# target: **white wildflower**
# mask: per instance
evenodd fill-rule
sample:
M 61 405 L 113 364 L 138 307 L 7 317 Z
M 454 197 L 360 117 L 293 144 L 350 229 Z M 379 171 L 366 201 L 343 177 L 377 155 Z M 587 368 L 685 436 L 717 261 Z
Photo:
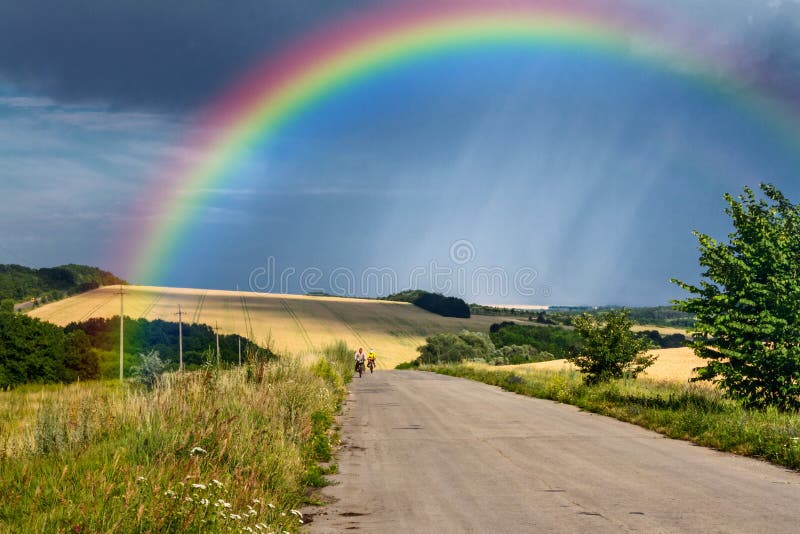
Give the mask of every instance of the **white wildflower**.
M 268 503 L 268 507 L 271 509 L 275 509 L 275 505 L 271 503 Z
M 302 518 L 302 514 L 300 511 L 293 509 L 289 511 L 291 512 L 290 513 L 300 518 Z
M 243 518 L 238 514 L 231 514 L 228 516 L 232 519 L 236 520 L 240 520 Z
M 255 516 L 258 515 L 258 512 L 255 510 L 251 508 L 252 509 L 248 510 L 247 514 L 251 516 Z
M 146 480 L 147 479 L 143 476 L 139 476 L 138 478 L 137 476 L 137 482 L 145 482 Z
M 254 498 L 252 502 L 255 504 L 260 504 L 261 502 L 258 498 Z
M 260 531 L 261 530 L 263 530 L 263 526 L 262 528 L 261 524 L 257 524 L 256 523 L 255 528 Z
M 191 449 L 190 453 L 191 455 L 195 455 L 199 454 L 202 455 L 207 454 L 207 451 L 197 446 L 192 449 Z
M 204 490 L 206 489 L 206 485 L 197 483 L 193 484 L 192 483 L 192 488 Z
M 208 499 L 204 498 L 199 501 L 201 505 L 206 506 L 207 506 L 211 503 L 210 502 Z
M 248 526 L 246 526 L 242 528 L 243 531 L 248 532 L 254 532 L 252 528 Z
M 221 488 L 222 487 L 224 487 L 223 483 L 215 479 L 213 479 L 212 482 L 214 485 Z
M 194 502 L 194 501 L 191 496 L 187 496 L 183 499 L 187 502 Z
M 164 492 L 164 496 L 167 497 L 171 498 L 175 498 L 176 496 L 175 492 L 171 490 L 168 490 Z

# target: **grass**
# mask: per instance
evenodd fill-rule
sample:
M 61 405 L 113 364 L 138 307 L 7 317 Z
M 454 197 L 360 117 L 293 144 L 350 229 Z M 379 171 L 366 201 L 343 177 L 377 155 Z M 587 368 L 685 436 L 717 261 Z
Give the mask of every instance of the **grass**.
M 375 348 L 378 353 L 378 368 L 391 368 L 397 364 L 417 357 L 416 348 L 423 343 L 426 336 L 442 332 L 458 332 L 462 330 L 487 331 L 492 323 L 503 321 L 502 317 L 477 316 L 470 319 L 445 318 L 425 311 L 411 304 L 377 300 L 266 294 L 246 292 L 126 286 L 125 313 L 128 317 L 175 321 L 180 303 L 188 321 L 220 326 L 220 333 L 238 334 L 253 340 L 270 339 L 276 351 L 297 354 L 318 352 L 320 348 L 342 339 L 352 347 Z M 119 315 L 119 296 L 114 294 L 115 287 L 107 287 L 48 304 L 30 312 L 34 316 L 62 326 L 91 317 L 110 317 Z
M 557 372 L 529 370 L 524 373 L 463 365 L 446 365 L 442 366 L 421 366 L 422 370 L 484 382 L 519 394 L 571 404 L 592 412 L 609 416 L 653 430 L 672 438 L 687 440 L 700 445 L 734 453 L 763 459 L 793 469 L 800 469 L 800 413 L 774 410 L 752 410 L 744 408 L 739 402 L 726 398 L 716 389 L 697 384 L 643 380 L 618 380 L 593 386 L 584 385 L 578 372 L 572 371 Z
M 324 475 L 336 467 L 323 469 L 318 462 L 329 462 L 336 435 L 332 429 L 333 417 L 341 405 L 347 381 L 352 377 L 351 350 L 342 343 L 328 348 L 310 367 L 288 357 L 276 362 L 254 361 L 238 369 L 220 371 L 210 368 L 196 372 L 165 375 L 152 391 L 103 381 L 51 387 L 26 387 L 0 393 L 0 526 L 1 532 L 186 532 L 297 531 L 302 523 L 297 507 L 309 500 L 308 487 L 326 484 Z

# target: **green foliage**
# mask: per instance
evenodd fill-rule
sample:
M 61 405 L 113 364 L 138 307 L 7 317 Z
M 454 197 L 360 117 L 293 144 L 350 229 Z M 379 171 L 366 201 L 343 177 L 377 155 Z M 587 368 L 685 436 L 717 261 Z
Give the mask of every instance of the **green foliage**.
M 800 469 L 800 415 L 796 412 L 780 412 L 773 408 L 762 410 L 748 409 L 739 401 L 724 398 L 717 390 L 692 384 L 653 382 L 646 380 L 614 380 L 588 386 L 577 372 L 528 371 L 523 374 L 461 365 L 445 365 L 434 367 L 427 366 L 423 370 L 471 379 L 494 385 L 516 393 L 575 405 L 585 410 L 606 415 L 651 429 L 672 438 L 689 440 L 697 444 L 735 453 L 764 459 L 794 469 Z
M 82 292 L 106 285 L 127 284 L 111 273 L 94 267 L 72 264 L 51 268 L 33 269 L 18 265 L 10 265 L 0 264 L 0 299 L 8 298 L 18 302 L 34 298 L 46 297 L 49 301 L 59 297 Z
M 663 335 L 656 330 L 645 330 L 637 332 L 637 336 L 648 338 L 654 345 L 664 349 L 685 347 L 687 343 L 687 337 L 682 334 L 677 334 Z
M 160 377 L 166 371 L 166 364 L 160 358 L 158 351 L 152 350 L 145 354 L 140 354 L 140 364 L 132 369 L 132 375 L 135 381 L 149 389 L 153 389 L 157 383 Z
M 557 358 L 565 358 L 571 349 L 580 345 L 582 339 L 574 330 L 566 328 L 547 326 L 524 325 L 511 322 L 496 323 L 490 327 L 490 335 L 492 340 L 497 347 L 503 347 L 513 345 L 527 345 L 533 347 L 542 352 L 553 354 Z
M 0 313 L 13 313 L 15 304 L 14 300 L 9 298 L 5 298 L 0 301 Z
M 419 361 L 427 364 L 451 362 L 459 362 L 463 360 L 469 360 L 481 358 L 486 358 L 487 352 L 481 352 L 472 344 L 463 339 L 460 335 L 449 333 L 441 333 L 426 338 L 426 343 L 417 349 L 420 354 Z M 475 341 L 473 337 L 469 336 L 471 341 Z
M 496 349 L 487 362 L 496 365 L 514 365 L 533 362 L 549 361 L 554 359 L 553 355 L 545 351 L 540 351 L 535 347 L 528 345 L 508 345 Z
M 761 199 L 748 187 L 736 198 L 726 194 L 726 213 L 731 217 L 734 229 L 727 243 L 720 242 L 705 234 L 694 232 L 700 244 L 700 264 L 705 270 L 699 286 L 672 280 L 694 296 L 675 303 L 679 309 L 696 315 L 697 320 L 692 332 L 692 346 L 699 357 L 710 360 L 707 366 L 700 369 L 698 379 L 717 382 L 732 397 L 743 399 L 751 406 L 773 405 L 783 409 L 800 409 L 800 206 L 793 204 L 773 186 L 762 184 L 760 188 L 767 200 Z
M 474 361 L 484 362 L 496 365 L 515 364 L 542 361 L 553 359 L 553 355 L 529 346 L 510 345 L 497 349 L 488 334 L 464 330 L 460 334 L 443 333 L 428 337 L 425 345 L 419 347 L 420 356 L 417 360 L 406 365 L 395 367 L 399 369 L 406 369 L 423 364 L 430 364 L 451 362 Z
M 470 318 L 470 307 L 461 299 L 454 297 L 449 297 L 436 293 L 432 293 L 420 290 L 409 290 L 388 296 L 385 300 L 405 302 L 411 303 L 421 308 L 436 314 L 446 317 Z
M 91 347 L 84 333 L 67 333 L 57 326 L 20 314 L 0 314 L 0 389 L 6 388 L 29 382 L 56 383 L 97 378 L 99 370 L 98 355 Z
M 579 368 L 588 383 L 596 383 L 626 376 L 634 378 L 640 373 L 655 362 L 656 358 L 645 353 L 653 346 L 650 340 L 636 335 L 631 329 L 633 324 L 628 317 L 625 310 L 619 311 L 613 310 L 596 317 L 586 314 L 574 319 L 576 332 L 584 339 L 582 347 L 575 350 L 567 359 Z
M 125 337 L 125 351 L 135 365 L 139 362 L 138 354 L 143 354 L 156 350 L 169 369 L 177 369 L 179 362 L 179 323 L 160 320 L 133 319 L 126 316 L 124 325 Z M 105 356 L 110 364 L 106 367 L 108 379 L 117 375 L 119 336 L 119 316 L 108 319 L 104 318 L 93 318 L 80 323 L 72 323 L 65 328 L 67 332 L 83 332 L 89 337 L 92 347 Z M 183 324 L 184 366 L 189 370 L 201 367 L 206 363 L 208 354 L 212 351 L 212 362 L 216 363 L 216 336 L 211 327 L 203 324 Z M 268 348 L 264 348 L 241 336 L 220 334 L 221 363 L 228 365 L 234 365 L 238 363 L 239 342 L 241 341 L 243 358 L 254 352 L 260 352 L 262 357 L 268 359 L 276 357 Z

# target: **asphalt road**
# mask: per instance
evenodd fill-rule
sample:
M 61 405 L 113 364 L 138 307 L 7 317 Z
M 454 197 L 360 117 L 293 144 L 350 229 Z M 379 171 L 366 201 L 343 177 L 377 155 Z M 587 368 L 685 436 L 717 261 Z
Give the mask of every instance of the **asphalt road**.
M 556 403 L 523 397 L 475 382 L 419 372 L 384 371 L 355 380 L 341 420 L 344 444 L 339 456 L 340 474 L 333 478 L 339 483 L 322 491 L 332 502 L 326 507 L 312 511 L 311 532 L 625 532 L 797 532 L 800 527 L 800 475 L 756 460 L 726 454 L 670 439 L 632 425 Z

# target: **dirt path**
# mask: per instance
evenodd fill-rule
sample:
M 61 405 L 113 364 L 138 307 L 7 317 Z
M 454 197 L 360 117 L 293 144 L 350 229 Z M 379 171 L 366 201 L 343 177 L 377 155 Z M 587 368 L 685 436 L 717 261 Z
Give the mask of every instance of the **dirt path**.
M 333 477 L 339 484 L 323 490 L 333 503 L 317 511 L 308 529 L 312 532 L 620 532 L 796 532 L 800 521 L 800 475 L 751 459 L 728 455 L 675 440 L 605 417 L 581 412 L 574 407 L 523 397 L 475 382 L 419 372 L 385 371 L 355 379 L 342 420 L 344 446 L 339 458 L 341 474 Z

